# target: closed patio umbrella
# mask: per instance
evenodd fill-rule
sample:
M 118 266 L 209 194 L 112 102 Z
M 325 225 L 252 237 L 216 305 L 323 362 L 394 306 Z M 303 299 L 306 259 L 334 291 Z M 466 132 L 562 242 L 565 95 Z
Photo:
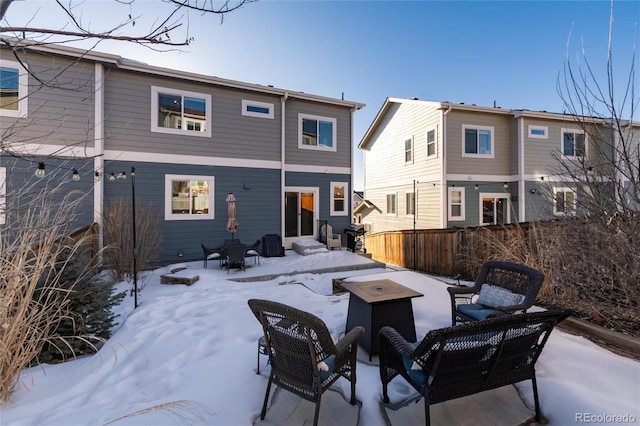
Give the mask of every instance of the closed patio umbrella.
M 233 235 L 237 230 L 239 224 L 236 219 L 236 201 L 235 197 L 233 193 L 229 193 L 226 199 L 228 206 L 228 214 L 227 231 L 232 233 L 232 238 L 233 240 Z

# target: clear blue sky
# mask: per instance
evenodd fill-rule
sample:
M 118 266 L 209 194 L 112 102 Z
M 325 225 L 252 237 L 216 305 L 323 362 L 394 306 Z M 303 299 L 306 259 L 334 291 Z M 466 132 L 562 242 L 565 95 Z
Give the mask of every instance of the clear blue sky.
M 354 146 L 358 144 L 386 97 L 417 98 L 425 100 L 461 102 L 492 106 L 561 112 L 564 107 L 555 87 L 568 53 L 574 59 L 581 55 L 583 45 L 590 64 L 604 78 L 610 6 L 608 1 L 288 1 L 260 0 L 226 16 L 222 25 L 218 18 L 189 13 L 190 34 L 196 40 L 182 52 L 161 53 L 122 43 L 102 43 L 96 49 L 160 66 L 332 97 L 365 103 L 366 107 L 355 114 Z M 623 78 L 630 68 L 633 45 L 640 16 L 640 1 L 615 1 L 613 38 L 614 66 L 622 75 L 616 75 L 618 85 L 624 86 Z M 5 18 L 11 25 L 22 25 L 35 14 L 34 25 L 54 26 L 53 14 L 59 15 L 52 0 L 14 1 Z M 109 0 L 88 0 L 82 5 L 83 19 L 99 29 L 103 23 L 125 18 L 127 12 L 114 8 Z M 137 28 L 159 15 L 160 1 L 137 0 L 134 12 L 142 15 Z M 361 153 L 356 150 L 355 190 L 362 189 Z M 571 32 L 572 38 L 568 51 L 566 46 Z

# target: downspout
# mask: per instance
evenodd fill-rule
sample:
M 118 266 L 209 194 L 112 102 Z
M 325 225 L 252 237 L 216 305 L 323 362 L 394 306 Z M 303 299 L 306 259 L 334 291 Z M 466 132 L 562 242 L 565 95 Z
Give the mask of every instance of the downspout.
M 95 175 L 94 184 L 94 195 L 93 199 L 94 209 L 94 221 L 98 226 L 98 246 L 101 250 L 104 245 L 102 221 L 104 197 L 104 118 L 104 69 L 101 63 L 96 62 L 94 65 L 94 159 L 94 171 Z
M 441 228 L 445 228 L 447 223 L 448 211 L 448 202 L 447 183 L 446 179 L 447 173 L 447 163 L 446 148 L 447 144 L 446 129 L 446 117 L 448 113 L 452 110 L 452 106 L 453 105 L 449 104 L 448 108 L 442 115 L 442 158 L 441 187 L 441 198 L 444 202 L 442 204 Z
M 354 139 L 354 115 L 357 108 L 350 108 L 351 130 L 351 145 L 352 149 L 351 158 L 351 168 L 350 179 L 351 177 L 349 200 L 350 200 L 348 208 L 350 218 L 349 223 L 355 223 L 355 220 L 353 212 L 353 196 L 355 188 L 354 189 L 355 156 L 357 147 L 354 147 L 353 143 Z
M 518 219 L 520 223 L 525 222 L 526 220 L 525 210 L 526 206 L 525 192 L 525 180 L 524 176 L 525 170 L 524 158 L 525 160 L 524 149 L 525 149 L 524 142 L 524 117 L 518 117 L 518 146 L 519 150 L 518 155 L 518 206 L 519 210 Z
M 287 91 L 285 91 L 281 99 L 281 167 L 280 171 L 281 175 L 281 223 L 281 233 L 283 243 L 285 239 L 285 188 L 286 184 L 285 180 L 286 176 L 285 170 L 286 152 L 286 148 L 285 144 L 286 140 L 285 135 L 286 125 L 286 121 L 285 117 L 286 113 L 286 102 L 289 96 Z

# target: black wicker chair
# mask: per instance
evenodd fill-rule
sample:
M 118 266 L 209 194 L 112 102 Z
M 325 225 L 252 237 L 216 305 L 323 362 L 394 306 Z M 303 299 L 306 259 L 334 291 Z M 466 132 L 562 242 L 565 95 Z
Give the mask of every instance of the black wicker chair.
M 224 252 L 226 256 L 225 262 L 224 266 L 225 266 L 228 274 L 230 269 L 241 269 L 245 272 L 245 257 L 247 246 L 243 244 L 235 244 L 224 248 Z
M 536 269 L 520 264 L 502 261 L 488 261 L 483 264 L 473 287 L 447 287 L 451 300 L 452 325 L 461 322 L 473 321 L 485 319 L 495 316 L 520 312 L 524 313 L 534 304 L 538 292 L 544 280 L 544 274 Z
M 222 266 L 223 254 L 223 250 L 220 248 L 212 248 L 208 247 L 201 243 L 203 254 L 204 268 L 207 269 L 207 264 L 208 260 L 212 260 L 216 259 L 219 260 L 220 266 Z
M 351 405 L 356 403 L 355 387 L 356 383 L 356 356 L 358 340 L 365 330 L 361 327 L 354 327 L 340 340 L 334 344 L 326 325 L 321 319 L 314 315 L 280 303 L 266 300 L 250 299 L 248 303 L 252 311 L 263 327 L 271 368 L 260 419 L 264 420 L 272 383 L 305 399 L 315 403 L 314 426 L 317 425 L 322 394 L 339 378 L 343 377 L 351 382 Z
M 261 240 L 259 239 L 252 244 L 247 246 L 247 250 L 245 256 L 248 257 L 252 257 L 254 258 L 254 262 L 255 264 L 257 258 L 257 264 L 260 265 L 260 257 L 259 248 L 261 244 Z
M 400 374 L 424 398 L 426 426 L 430 424 L 429 406 L 437 403 L 528 380 L 532 380 L 536 421 L 541 422 L 541 416 L 535 372 L 535 364 L 554 326 L 572 313 L 568 309 L 512 315 L 508 315 L 431 331 L 418 343 L 409 343 L 394 329 L 387 326 L 380 329 L 380 374 L 383 391 L 383 402 L 389 403 L 387 387 L 390 381 Z

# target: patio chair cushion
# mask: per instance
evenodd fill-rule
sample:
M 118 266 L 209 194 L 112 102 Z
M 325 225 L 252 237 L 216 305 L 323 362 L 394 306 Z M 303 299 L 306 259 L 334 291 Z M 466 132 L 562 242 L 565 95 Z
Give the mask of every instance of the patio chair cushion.
M 318 366 L 320 377 L 323 382 L 329 378 L 334 371 L 335 365 L 335 355 L 330 355 L 317 365 Z
M 211 253 L 205 258 L 208 260 L 220 258 L 220 253 Z
M 458 309 L 461 313 L 477 320 L 484 320 L 487 316 L 496 312 L 494 308 L 483 305 L 479 303 L 474 303 L 470 304 L 462 304 L 458 306 Z
M 483 284 L 480 290 L 478 298 L 475 303 L 494 308 L 505 306 L 519 305 L 524 299 L 524 295 L 512 292 L 502 287 L 487 284 Z

